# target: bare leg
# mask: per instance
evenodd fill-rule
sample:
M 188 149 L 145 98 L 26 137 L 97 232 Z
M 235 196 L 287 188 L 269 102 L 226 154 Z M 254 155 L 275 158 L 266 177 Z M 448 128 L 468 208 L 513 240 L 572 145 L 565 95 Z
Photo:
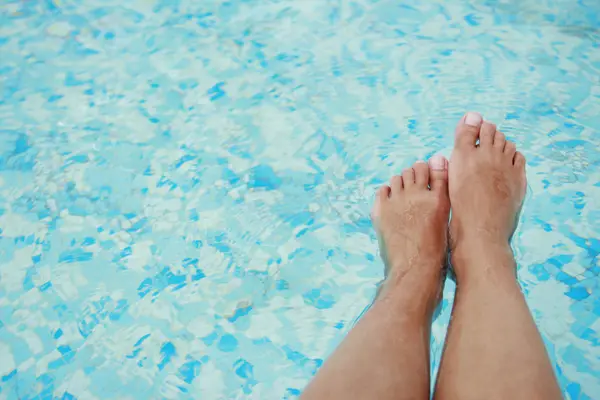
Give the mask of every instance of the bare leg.
M 383 186 L 378 192 L 372 215 L 379 236 L 381 251 L 386 267 L 386 280 L 375 302 L 323 366 L 303 394 L 303 399 L 428 399 L 430 386 L 429 369 L 429 345 L 432 314 L 441 294 L 441 284 L 447 244 L 446 231 L 449 214 L 449 203 L 447 189 L 447 160 L 438 156 L 430 160 L 430 166 L 420 161 L 411 168 L 404 170 L 402 176 L 393 176 L 390 186 Z
M 543 343 L 516 279 L 516 264 L 509 244 L 526 190 L 525 159 L 493 124 L 483 122 L 479 114 L 469 113 L 459 124 L 449 171 L 450 196 L 453 213 L 450 228 L 453 264 L 457 278 L 457 290 L 451 323 L 436 385 L 435 399 L 561 399 L 561 394 Z

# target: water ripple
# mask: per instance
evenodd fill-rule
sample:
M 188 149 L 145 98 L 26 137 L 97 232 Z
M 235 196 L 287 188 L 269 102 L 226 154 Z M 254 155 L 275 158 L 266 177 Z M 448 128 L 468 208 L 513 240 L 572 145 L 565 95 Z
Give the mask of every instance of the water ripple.
M 382 272 L 368 214 L 375 189 L 412 162 L 440 152 L 449 156 L 455 123 L 467 109 L 476 109 L 495 122 L 527 154 L 530 191 L 514 245 L 520 265 L 519 276 L 536 319 L 549 344 L 565 397 L 582 398 L 600 392 L 598 342 L 599 205 L 600 55 L 598 51 L 600 9 L 594 0 L 443 2 L 391 1 L 175 1 L 137 2 L 8 1 L 0 10 L 0 118 L 0 337 L 0 390 L 9 398 L 114 398 L 119 397 L 294 398 L 371 300 Z M 453 298 L 451 282 L 446 287 L 444 307 L 433 328 L 433 364 L 437 367 Z

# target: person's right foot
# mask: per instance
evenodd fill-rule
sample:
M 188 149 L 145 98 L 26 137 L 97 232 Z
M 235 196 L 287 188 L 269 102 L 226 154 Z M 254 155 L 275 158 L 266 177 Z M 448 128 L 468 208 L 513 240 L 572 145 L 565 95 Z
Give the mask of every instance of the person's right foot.
M 451 248 L 458 251 L 461 246 L 468 247 L 492 246 L 508 249 L 510 239 L 516 227 L 518 215 L 526 192 L 525 158 L 516 148 L 514 143 L 506 140 L 505 135 L 497 130 L 495 125 L 484 121 L 479 113 L 469 112 L 461 120 L 456 129 L 455 145 L 449 165 L 449 195 L 452 208 L 452 219 L 450 225 L 450 234 Z M 459 265 L 453 266 L 459 280 L 461 272 Z

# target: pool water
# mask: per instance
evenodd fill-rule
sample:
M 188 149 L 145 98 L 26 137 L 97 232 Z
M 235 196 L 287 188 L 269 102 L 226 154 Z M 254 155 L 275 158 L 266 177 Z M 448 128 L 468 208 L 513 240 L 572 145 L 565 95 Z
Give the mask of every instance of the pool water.
M 600 3 L 595 0 L 400 1 L 392 0 L 139 0 L 135 1 L 5 0 L 0 7 L 0 399 L 242 399 L 294 399 L 371 300 L 383 271 L 369 217 L 374 190 L 405 166 L 439 152 L 449 156 L 455 123 L 467 109 L 478 111 L 501 127 L 528 158 L 529 194 L 514 243 L 522 286 L 546 342 L 567 399 L 600 399 Z M 455 287 L 447 282 L 441 314 L 432 327 L 433 372 L 437 369 Z

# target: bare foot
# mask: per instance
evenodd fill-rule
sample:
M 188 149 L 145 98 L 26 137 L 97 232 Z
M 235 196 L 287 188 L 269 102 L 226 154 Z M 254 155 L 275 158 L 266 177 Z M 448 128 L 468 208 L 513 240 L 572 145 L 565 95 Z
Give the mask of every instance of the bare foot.
M 386 268 L 386 278 L 377 299 L 360 319 L 333 354 L 324 364 L 303 394 L 303 399 L 422 399 L 430 397 L 430 345 L 431 322 L 440 291 L 447 246 L 447 227 L 450 206 L 447 188 L 447 160 L 442 157 L 433 157 L 429 164 L 418 162 L 403 172 L 402 176 L 395 176 L 391 179 L 390 186 L 384 185 L 378 192 L 372 212 L 372 218 L 377 231 Z
M 516 146 L 513 142 L 507 141 L 505 135 L 496 129 L 496 125 L 484 121 L 479 113 L 469 112 L 461 120 L 456 129 L 455 145 L 449 165 L 449 194 L 452 206 L 452 219 L 450 225 L 451 246 L 454 252 L 460 252 L 460 247 L 498 247 L 503 251 L 510 251 L 509 242 L 515 228 L 526 190 L 525 159 L 523 155 L 516 151 Z M 453 263 L 458 279 L 460 274 L 460 263 Z
M 452 219 L 450 225 L 450 240 L 452 252 L 452 265 L 458 281 L 451 318 L 433 399 L 561 399 L 561 394 L 542 340 L 516 278 L 515 259 L 510 247 L 510 239 L 514 231 L 526 190 L 525 159 L 494 125 L 483 121 L 478 113 L 467 113 L 456 129 L 455 147 L 449 165 L 449 192 L 452 208 Z
M 410 168 L 405 169 L 402 174 L 392 177 L 389 186 L 385 185 L 379 189 L 372 213 L 372 218 L 379 237 L 380 249 L 386 268 L 386 279 L 383 286 L 382 295 L 390 288 L 401 282 L 411 282 L 404 287 L 409 287 L 424 298 L 428 311 L 432 312 L 441 294 L 442 274 L 446 259 L 447 243 L 447 228 L 450 206 L 447 183 L 448 176 L 447 172 L 448 162 L 443 156 L 434 156 L 428 163 L 418 162 Z

